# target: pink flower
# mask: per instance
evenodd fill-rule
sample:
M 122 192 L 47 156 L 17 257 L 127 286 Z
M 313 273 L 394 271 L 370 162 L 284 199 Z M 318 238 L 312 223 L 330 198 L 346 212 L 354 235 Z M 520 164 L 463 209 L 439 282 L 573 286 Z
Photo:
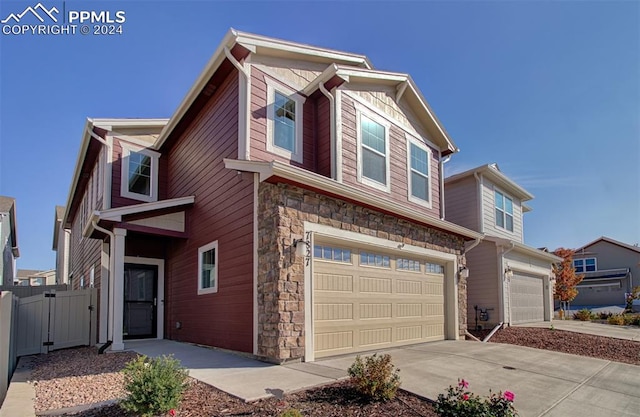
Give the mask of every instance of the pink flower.
M 176 411 L 173 409 L 172 408 L 169 412 L 169 415 L 173 417 L 174 416 L 176 415 Z
M 467 387 L 468 389 L 469 383 L 463 379 L 461 379 L 458 384 L 458 386 L 466 389 Z
M 466 401 L 469 399 L 469 396 L 466 394 L 463 395 L 463 400 Z
M 512 402 L 514 401 L 515 395 L 513 392 L 509 391 L 505 391 L 503 395 L 504 395 L 504 397 L 507 401 Z

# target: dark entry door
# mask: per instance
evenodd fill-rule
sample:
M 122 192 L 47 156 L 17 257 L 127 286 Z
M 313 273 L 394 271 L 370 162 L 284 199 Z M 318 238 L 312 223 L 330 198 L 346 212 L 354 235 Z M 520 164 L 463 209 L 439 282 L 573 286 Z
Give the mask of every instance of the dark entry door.
M 157 266 L 133 264 L 125 264 L 124 279 L 124 321 L 123 336 L 125 339 L 142 338 L 155 338 L 157 334 L 157 328 L 156 324 L 157 316 L 156 312 L 157 298 L 157 277 L 158 273 Z

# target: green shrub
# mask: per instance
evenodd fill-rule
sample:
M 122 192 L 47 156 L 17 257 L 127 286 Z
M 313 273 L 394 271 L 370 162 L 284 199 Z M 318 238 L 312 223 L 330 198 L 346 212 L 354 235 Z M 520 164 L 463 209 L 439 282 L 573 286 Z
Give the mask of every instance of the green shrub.
M 278 416 L 281 417 L 304 417 L 302 413 L 299 410 L 295 409 L 290 409 L 283 412 Z
M 574 320 L 587 321 L 589 321 L 596 317 L 594 317 L 594 315 L 590 310 L 586 309 L 582 309 L 578 311 L 573 315 Z
M 466 390 L 469 384 L 463 379 L 458 382 L 457 387 L 449 386 L 446 393 L 439 395 L 434 407 L 437 414 L 442 417 L 516 417 L 518 415 L 513 403 L 515 396 L 511 391 L 500 392 L 497 394 L 490 392 L 490 396 L 485 399 Z
M 613 313 L 606 311 L 608 312 L 600 312 L 598 315 L 601 320 L 607 320 L 614 315 L 613 314 Z
M 375 400 L 381 400 L 386 401 L 394 398 L 400 385 L 399 369 L 395 368 L 391 361 L 391 356 L 386 354 L 379 356 L 375 354 L 362 359 L 358 354 L 355 361 L 348 370 L 351 381 L 359 392 L 369 398 Z
M 139 356 L 127 364 L 124 370 L 125 384 L 127 396 L 120 404 L 123 409 L 146 417 L 164 414 L 178 407 L 183 392 L 187 385 L 186 380 L 189 372 L 180 366 L 180 362 L 171 356 L 164 356 L 157 358 L 149 358 L 145 356 Z
M 631 325 L 640 326 L 640 315 L 636 315 L 631 322 Z
M 620 314 L 615 314 L 617 315 L 613 315 L 607 319 L 608 324 L 615 325 L 623 325 L 625 324 L 625 320 L 624 316 Z

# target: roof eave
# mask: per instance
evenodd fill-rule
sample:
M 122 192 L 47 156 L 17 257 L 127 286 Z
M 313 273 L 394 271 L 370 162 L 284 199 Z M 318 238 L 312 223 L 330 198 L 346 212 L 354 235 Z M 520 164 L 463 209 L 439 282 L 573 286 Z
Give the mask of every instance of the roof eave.
M 68 218 L 76 188 L 79 180 L 81 168 L 90 142 L 90 136 L 89 132 L 94 128 L 93 119 L 87 117 L 82 135 L 81 144 L 80 149 L 77 156 L 71 184 L 69 189 L 62 223 L 65 227 L 70 226 L 69 220 Z

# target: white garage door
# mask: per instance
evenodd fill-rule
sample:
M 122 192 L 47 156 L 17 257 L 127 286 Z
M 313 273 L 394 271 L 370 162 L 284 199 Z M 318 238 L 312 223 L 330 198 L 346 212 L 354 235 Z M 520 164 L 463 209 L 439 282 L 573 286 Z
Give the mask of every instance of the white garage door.
M 544 289 L 543 291 L 544 282 L 543 278 L 516 272 L 511 280 L 510 288 L 511 294 L 510 300 L 511 310 L 511 323 L 515 324 L 539 321 L 544 321 Z
M 314 245 L 313 288 L 314 349 L 316 358 L 334 355 L 444 339 L 444 269 L 442 265 L 410 257 L 402 258 L 376 250 L 354 247 L 333 243 Z

